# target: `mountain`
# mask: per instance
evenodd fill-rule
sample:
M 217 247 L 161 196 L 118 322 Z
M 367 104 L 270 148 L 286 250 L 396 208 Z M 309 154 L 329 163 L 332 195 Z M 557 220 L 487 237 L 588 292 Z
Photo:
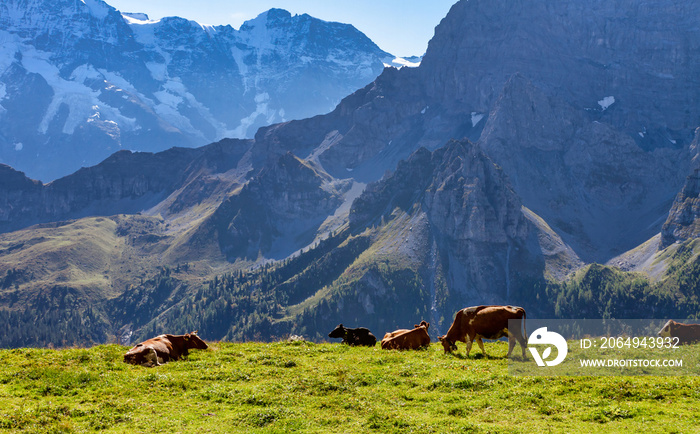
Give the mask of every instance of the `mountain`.
M 123 14 L 100 0 L 25 1 L 9 0 L 0 5 L 0 162 L 14 167 L 34 178 L 49 181 L 97 163 L 121 149 L 157 152 L 175 146 L 200 146 L 226 137 L 249 138 L 262 125 L 326 113 L 334 108 L 341 98 L 372 81 L 394 57 L 378 48 L 370 39 L 350 25 L 322 21 L 305 14 L 294 16 L 281 9 L 272 9 L 234 29 L 229 26 L 207 26 L 175 16 L 151 22 L 144 14 Z
M 270 339 L 297 332 L 320 340 L 337 323 L 368 325 L 378 334 L 429 319 L 432 333 L 444 331 L 458 308 L 479 303 L 520 304 L 532 315 L 566 317 L 582 312 L 595 317 L 647 313 L 660 316 L 697 315 L 700 296 L 699 250 L 695 230 L 697 128 L 700 124 L 697 49 L 700 26 L 691 19 L 700 12 L 700 5 L 669 0 L 594 2 L 595 8 L 577 1 L 461 0 L 440 23 L 419 68 L 386 68 L 374 81 L 344 98 L 330 113 L 260 127 L 252 140 L 226 139 L 200 148 L 136 153 L 121 151 L 99 164 L 44 185 L 7 166 L 0 171 L 2 222 L 0 276 L 4 274 L 1 324 L 20 323 L 37 310 L 46 312 L 44 326 L 76 318 L 75 310 L 55 310 L 68 297 L 80 312 L 86 312 L 106 339 L 129 339 L 167 330 L 196 329 L 213 339 Z M 105 261 L 87 269 L 71 241 L 76 236 Z

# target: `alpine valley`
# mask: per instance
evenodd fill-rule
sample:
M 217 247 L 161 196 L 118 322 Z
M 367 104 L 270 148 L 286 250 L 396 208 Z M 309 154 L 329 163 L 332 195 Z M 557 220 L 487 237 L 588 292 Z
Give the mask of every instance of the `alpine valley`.
M 700 3 L 669 0 L 460 0 L 440 23 L 418 68 L 385 68 L 375 80 L 350 94 L 362 79 L 369 81 L 389 57 L 351 28 L 273 10 L 236 29 L 203 27 L 179 18 L 152 23 L 137 15 L 125 17 L 96 0 L 43 3 L 10 0 L 0 6 L 5 51 L 13 50 L 2 65 L 2 147 L 19 139 L 33 155 L 74 147 L 95 158 L 129 140 L 146 152 L 118 151 L 96 165 L 44 184 L 9 166 L 0 166 L 0 323 L 0 346 L 69 345 L 116 341 L 126 343 L 158 333 L 196 330 L 208 340 L 271 340 L 297 334 L 319 341 L 338 324 L 367 326 L 377 335 L 428 320 L 432 337 L 447 330 L 457 309 L 476 304 L 518 304 L 530 317 L 625 318 L 686 318 L 700 316 L 700 205 L 700 82 Z M 317 74 L 330 69 L 347 75 L 323 85 Z M 328 114 L 293 120 L 330 107 L 341 92 L 347 94 Z M 63 141 L 43 148 L 46 135 L 57 133 Z M 289 74 L 272 74 L 274 63 L 283 62 Z M 45 164 L 17 159 L 16 168 Z M 11 110 L 19 101 L 32 103 L 19 112 Z M 86 119 L 76 114 L 100 106 Z M 66 92 L 67 86 L 81 87 L 84 93 Z

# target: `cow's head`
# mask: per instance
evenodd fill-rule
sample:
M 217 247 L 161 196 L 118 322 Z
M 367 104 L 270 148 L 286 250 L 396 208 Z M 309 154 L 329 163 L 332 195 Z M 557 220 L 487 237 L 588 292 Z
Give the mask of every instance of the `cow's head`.
M 339 324 L 335 329 L 328 334 L 328 337 L 333 338 L 344 338 L 346 333 L 345 328 L 342 324 Z
M 197 331 L 185 334 L 185 338 L 184 339 L 186 343 L 186 347 L 189 349 L 207 349 L 208 345 L 197 335 Z
M 135 346 L 125 353 L 123 358 L 125 363 L 136 364 L 136 365 L 141 364 L 144 359 L 144 355 L 147 350 L 141 343 Z
M 424 320 L 422 320 L 420 324 L 416 325 L 414 325 L 414 328 L 424 327 L 427 330 L 429 328 L 430 324 Z
M 671 337 L 671 334 L 677 324 L 674 320 L 669 320 L 664 326 L 657 334 L 658 336 L 663 337 Z
M 453 351 L 457 351 L 457 348 L 456 343 L 446 338 L 446 334 L 438 337 L 443 346 L 444 350 L 445 353 L 449 353 Z

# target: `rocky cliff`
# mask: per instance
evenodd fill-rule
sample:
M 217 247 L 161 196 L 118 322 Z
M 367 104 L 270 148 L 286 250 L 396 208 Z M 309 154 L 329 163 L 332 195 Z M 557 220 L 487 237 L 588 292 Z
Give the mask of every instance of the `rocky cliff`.
M 666 247 L 676 242 L 682 242 L 700 236 L 700 161 L 699 157 L 700 145 L 700 128 L 696 130 L 695 139 L 690 147 L 690 152 L 693 157 L 691 163 L 691 173 L 687 177 L 683 187 L 676 197 L 661 231 L 662 238 L 661 243 L 662 247 Z
M 343 194 L 347 189 L 349 183 L 335 181 L 329 176 L 288 152 L 274 162 L 264 167 L 243 187 L 222 203 L 200 230 L 200 234 L 212 234 L 211 239 L 217 241 L 223 254 L 232 261 L 242 257 L 254 261 L 262 257 L 282 259 L 311 243 L 324 220 L 336 210 L 343 200 Z
M 452 296 L 462 303 L 474 303 L 504 301 L 515 295 L 520 286 L 515 276 L 542 278 L 545 264 L 545 256 L 537 241 L 538 228 L 530 222 L 504 171 L 490 160 L 477 145 L 467 141 L 453 141 L 431 153 L 422 147 L 407 160 L 399 164 L 395 172 L 368 186 L 363 194 L 354 202 L 349 215 L 350 228 L 357 233 L 369 228 L 387 234 L 377 237 L 383 254 L 402 256 L 412 249 L 419 258 L 417 264 L 427 275 L 435 277 L 442 273 L 443 282 L 429 282 L 433 286 L 442 284 L 443 298 Z M 439 314 L 449 317 L 448 306 L 441 306 Z

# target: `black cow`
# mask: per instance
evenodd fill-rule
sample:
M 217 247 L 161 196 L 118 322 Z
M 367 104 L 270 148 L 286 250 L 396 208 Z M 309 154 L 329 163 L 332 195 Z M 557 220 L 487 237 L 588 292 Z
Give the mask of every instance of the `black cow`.
M 366 328 L 361 327 L 357 328 L 347 328 L 340 324 L 328 334 L 328 337 L 333 338 L 343 338 L 341 343 L 345 343 L 351 346 L 367 346 L 371 347 L 376 345 L 376 337 Z

